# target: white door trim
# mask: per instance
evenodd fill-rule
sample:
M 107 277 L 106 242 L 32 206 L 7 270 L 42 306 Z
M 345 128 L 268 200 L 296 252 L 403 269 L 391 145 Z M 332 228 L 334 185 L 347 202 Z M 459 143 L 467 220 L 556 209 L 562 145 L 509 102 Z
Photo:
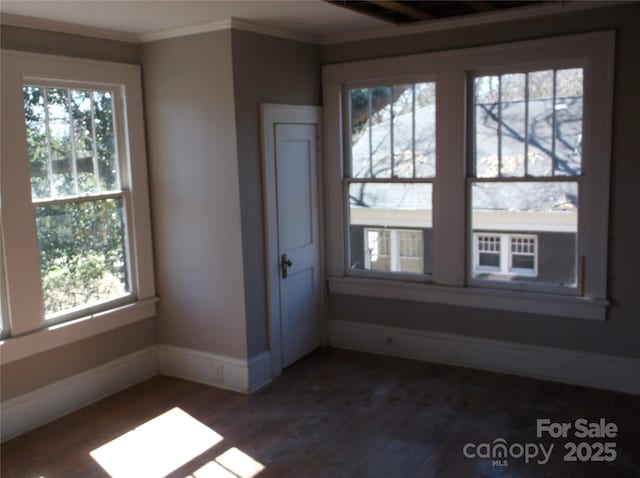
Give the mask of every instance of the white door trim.
M 321 108 L 313 106 L 285 105 L 263 103 L 260 108 L 261 114 L 261 133 L 265 231 L 265 257 L 267 296 L 267 305 L 273 376 L 280 375 L 282 370 L 282 347 L 281 338 L 279 277 L 280 271 L 278 245 L 277 188 L 275 154 L 275 125 L 279 123 L 296 124 L 315 124 L 320 135 L 321 115 Z M 319 241 L 321 263 L 320 272 L 321 284 L 324 284 L 322 216 L 321 159 L 321 155 L 318 151 L 318 199 L 320 230 Z M 318 138 L 317 145 L 322 144 Z

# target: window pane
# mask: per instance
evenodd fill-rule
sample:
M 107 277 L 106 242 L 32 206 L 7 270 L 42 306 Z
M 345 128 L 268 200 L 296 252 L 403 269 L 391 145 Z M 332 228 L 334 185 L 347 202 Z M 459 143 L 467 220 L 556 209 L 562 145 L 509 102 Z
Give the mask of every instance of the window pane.
M 577 236 L 578 188 L 576 182 L 530 182 L 488 183 L 477 182 L 472 185 L 472 229 L 476 238 L 483 234 L 503 237 L 502 247 L 498 250 L 503 254 L 498 271 L 487 273 L 473 268 L 473 278 L 509 281 L 522 281 L 575 287 L 577 279 Z M 537 262 L 537 269 L 532 276 L 531 272 Z M 490 261 L 484 256 L 482 261 Z
M 115 141 L 112 92 L 106 91 L 92 91 L 24 86 L 23 91 L 24 106 L 31 181 L 32 199 L 42 199 L 64 197 L 119 190 L 118 163 Z
M 474 127 L 475 149 L 475 173 L 477 177 L 505 177 L 579 175 L 581 170 L 582 115 L 583 106 L 583 70 L 579 68 L 504 74 L 499 76 L 483 76 L 475 78 L 475 122 Z
M 431 177 L 435 176 L 435 83 L 417 83 L 354 89 L 350 90 L 351 160 L 351 178 L 398 178 Z
M 497 177 L 499 173 L 498 169 L 499 157 L 498 143 L 499 133 L 499 85 L 500 81 L 498 76 L 483 76 L 475 79 L 475 149 L 476 177 Z
M 45 312 L 47 316 L 79 307 L 84 307 L 127 294 L 129 290 L 127 271 L 122 204 L 122 199 L 105 199 L 57 205 L 36 207 L 36 219 L 45 305 Z
M 501 76 L 501 148 L 500 175 L 504 177 L 522 177 L 525 173 L 526 112 L 525 91 L 525 74 L 507 74 Z
M 414 121 L 414 88 L 412 84 L 406 85 L 397 85 L 393 87 L 394 100 L 393 103 L 393 143 L 394 173 L 396 177 L 409 178 L 414 177 Z
M 415 135 L 416 177 L 423 178 L 428 178 L 435 177 L 436 157 L 435 158 L 436 144 L 436 88 L 435 83 L 420 83 L 415 85 L 415 96 L 416 100 L 415 113 Z
M 91 193 L 99 190 L 98 178 L 96 174 L 97 157 L 94 162 L 94 151 L 91 91 L 71 90 L 71 99 L 73 118 L 75 151 L 78 185 L 78 194 Z
M 551 176 L 553 168 L 553 120 L 554 116 L 553 99 L 553 70 L 530 72 L 528 76 L 529 100 L 529 108 L 527 122 L 528 145 L 527 160 L 529 174 L 535 176 Z
M 23 94 L 26 129 L 27 142 L 29 161 L 31 182 L 32 198 L 45 198 L 51 196 L 51 186 L 49 180 L 49 168 L 47 141 L 44 89 L 35 87 L 24 87 Z
M 106 91 L 102 92 L 98 91 L 93 91 L 95 125 L 96 147 L 99 167 L 100 187 L 100 191 L 114 191 L 120 188 L 119 184 L 117 158 L 114 139 L 113 100 L 111 92 Z
M 581 169 L 582 118 L 583 110 L 583 78 L 582 69 L 557 70 L 556 74 L 555 123 L 555 135 L 554 139 L 556 160 L 555 167 L 555 175 L 580 175 Z
M 48 122 L 50 145 L 51 163 L 53 186 L 55 196 L 68 196 L 76 194 L 74 178 L 74 168 L 72 158 L 72 154 L 70 120 L 70 115 L 68 105 L 67 90 L 56 88 L 50 88 L 45 91 L 45 95 L 47 99 Z
M 431 273 L 432 269 L 431 251 L 432 229 L 432 184 L 366 183 L 353 183 L 349 185 L 350 207 L 350 234 L 351 268 L 363 270 L 381 270 L 390 272 Z

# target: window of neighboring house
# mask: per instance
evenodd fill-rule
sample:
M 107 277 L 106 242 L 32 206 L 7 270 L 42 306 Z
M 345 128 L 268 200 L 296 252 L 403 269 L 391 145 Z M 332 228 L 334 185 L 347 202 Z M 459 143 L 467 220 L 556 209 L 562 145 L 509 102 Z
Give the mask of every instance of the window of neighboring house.
M 378 271 L 395 272 L 415 273 L 422 274 L 424 267 L 424 259 L 423 234 L 420 230 L 386 229 L 380 229 L 364 228 L 364 244 L 366 244 L 365 257 L 365 269 Z
M 474 233 L 474 251 L 473 272 L 476 277 L 503 279 L 515 276 L 532 277 L 537 277 L 537 244 L 538 240 L 536 235 L 505 234 L 489 233 Z
M 121 321 L 145 318 L 154 297 L 153 271 L 139 68 L 134 66 L 2 51 L 3 127 L 2 184 L 2 217 L 7 296 L 4 305 L 9 319 L 4 321 L 8 338 L 36 331 L 48 325 L 96 314 L 103 318 L 117 313 Z
M 348 175 L 344 181 L 350 204 L 349 219 L 351 271 L 368 270 L 391 273 L 430 274 L 429 261 L 430 249 L 426 251 L 421 247 L 417 252 L 418 244 L 425 243 L 424 234 L 429 235 L 432 228 L 431 206 L 432 184 L 435 174 L 435 84 L 431 82 L 414 83 L 352 88 L 348 90 L 350 136 L 349 140 Z M 410 232 L 386 227 L 390 225 L 398 225 L 416 229 Z M 363 261 L 362 233 L 363 227 L 365 231 L 366 257 Z
M 325 141 L 327 197 L 327 252 L 330 292 L 416 299 L 517 310 L 528 310 L 523 293 L 561 295 L 566 304 L 561 313 L 604 316 L 606 305 L 607 225 L 613 79 L 614 33 L 603 32 L 468 49 L 324 66 Z M 554 296 L 543 309 L 553 314 L 559 299 Z M 431 284 L 417 288 L 408 282 Z M 403 240 L 401 231 L 413 231 Z M 491 299 L 473 300 L 483 294 Z

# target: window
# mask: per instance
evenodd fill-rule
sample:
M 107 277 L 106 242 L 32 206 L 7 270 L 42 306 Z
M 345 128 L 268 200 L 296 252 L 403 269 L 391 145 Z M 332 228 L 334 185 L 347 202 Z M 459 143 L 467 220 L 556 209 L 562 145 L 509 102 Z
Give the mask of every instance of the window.
M 118 159 L 115 139 L 113 91 L 42 87 L 32 84 L 23 87 L 24 104 L 32 199 L 35 209 L 45 314 L 47 318 L 128 295 L 129 262 L 126 256 L 128 236 L 124 220 L 124 193 L 120 185 Z
M 345 293 L 527 311 L 535 303 L 535 312 L 579 317 L 604 318 L 606 311 L 606 266 L 609 160 L 611 139 L 612 83 L 614 33 L 603 32 L 468 49 L 324 66 L 325 142 L 327 194 L 327 253 L 330 292 Z M 403 239 L 401 231 L 415 231 Z
M 418 244 L 429 243 L 432 226 L 431 207 L 432 183 L 435 173 L 435 85 L 432 81 L 381 86 L 350 88 L 347 92 L 349 99 L 350 148 L 348 166 L 349 174 L 343 179 L 349 200 L 350 265 L 352 271 L 365 270 L 388 273 L 430 274 L 430 248 L 417 250 Z M 395 225 L 416 228 L 410 231 L 385 228 Z M 407 253 L 400 251 L 404 247 Z
M 580 188 L 579 178 L 582 172 L 583 81 L 584 69 L 580 67 L 475 76 L 473 84 L 474 90 L 474 177 L 471 183 L 472 231 L 492 229 L 496 227 L 540 235 L 541 270 L 539 277 L 532 262 L 535 256 L 522 253 L 507 261 L 503 259 L 500 274 L 482 274 L 476 267 L 472 278 L 488 280 L 528 282 L 575 289 L 578 283 L 578 211 Z M 509 242 L 504 241 L 504 254 L 511 248 L 522 250 L 525 246 L 523 237 L 515 244 L 513 238 L 505 236 Z
M 364 242 L 367 248 L 364 252 L 365 264 L 364 268 L 368 270 L 392 272 L 423 273 L 424 265 L 423 231 L 417 230 L 391 229 L 380 229 L 364 228 Z
M 8 339 L 3 345 L 4 360 L 20 335 L 21 348 L 25 349 L 25 338 L 48 326 L 81 318 L 100 318 L 101 325 L 93 325 L 94 321 L 77 321 L 64 335 L 64 340 L 89 335 L 153 315 L 155 308 L 149 210 L 139 67 L 135 66 L 2 51 L 3 136 L 2 153 L 2 236 L 5 252 L 6 296 L 3 301 L 4 334 Z M 34 338 L 30 343 L 47 348 L 55 345 L 50 337 L 47 344 Z M 43 349 L 26 349 L 21 356 Z
M 538 236 L 532 235 L 485 233 L 474 233 L 474 277 L 481 277 L 508 280 L 515 277 L 530 277 L 535 278 L 537 274 L 537 264 Z

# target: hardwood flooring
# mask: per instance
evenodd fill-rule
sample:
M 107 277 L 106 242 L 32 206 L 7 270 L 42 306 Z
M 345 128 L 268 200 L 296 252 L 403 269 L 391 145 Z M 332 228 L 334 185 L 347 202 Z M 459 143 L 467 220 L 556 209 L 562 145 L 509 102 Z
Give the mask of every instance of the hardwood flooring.
M 490 477 L 640 477 L 640 397 L 473 370 L 332 349 L 320 349 L 296 364 L 270 385 L 248 396 L 164 376 L 155 377 L 1 445 L 1 478 L 85 478 L 110 476 L 89 453 L 120 437 L 120 445 L 112 458 L 124 471 L 121 476 L 136 478 L 161 476 L 197 478 L 251 476 L 264 466 L 258 477 Z M 548 463 L 524 462 L 524 458 L 508 457 L 508 466 L 493 466 L 491 458 L 465 458 L 462 448 L 468 443 L 490 443 L 503 437 L 509 446 L 532 444 L 555 445 Z M 536 418 L 572 423 L 583 417 L 593 422 L 603 418 L 618 425 L 618 437 L 611 439 L 576 439 L 571 431 L 568 439 L 536 438 Z M 176 407 L 211 430 L 176 433 L 177 428 L 152 428 L 152 440 L 137 444 L 131 431 Z M 617 458 L 611 462 L 564 462 L 565 442 L 615 442 Z M 190 460 L 175 461 L 162 471 L 161 463 L 171 463 L 171 450 L 188 454 L 191 439 L 201 435 L 217 433 L 223 439 Z M 145 454 L 136 447 L 157 443 L 158 450 Z M 145 469 L 144 459 L 153 461 Z

